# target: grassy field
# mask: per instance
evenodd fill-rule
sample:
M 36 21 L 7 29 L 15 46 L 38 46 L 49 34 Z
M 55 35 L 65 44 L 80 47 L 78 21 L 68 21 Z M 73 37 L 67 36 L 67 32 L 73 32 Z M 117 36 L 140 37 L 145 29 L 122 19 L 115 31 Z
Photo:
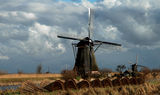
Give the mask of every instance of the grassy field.
M 155 78 L 150 74 L 148 74 L 147 77 L 148 77 L 145 83 L 140 85 L 136 85 L 118 86 L 114 87 L 98 88 L 89 88 L 74 90 L 73 89 L 67 90 L 62 90 L 50 92 L 46 91 L 40 92 L 29 93 L 24 93 L 20 88 L 15 90 L 11 89 L 9 90 L 5 90 L 1 91 L 0 89 L 0 94 L 3 95 L 160 95 L 160 80 L 159 75 Z M 20 84 L 27 80 L 31 80 L 34 84 L 35 81 L 36 83 L 39 82 L 39 83 L 43 81 L 44 80 L 53 80 L 58 79 L 62 77 L 60 74 L 9 74 L 7 75 L 0 75 L 0 84 L 5 84 L 3 85 L 9 84 L 20 83 Z
M 61 74 L 7 74 L 3 75 L 0 75 L 0 79 L 7 78 L 39 78 L 52 77 L 56 78 L 61 77 L 62 77 Z
M 61 74 L 6 74 L 4 75 L 0 75 L 0 86 L 7 85 L 15 85 L 20 84 L 25 81 L 28 80 L 32 80 L 32 81 L 37 83 L 40 82 L 42 82 L 40 81 L 46 79 L 53 80 L 58 79 L 62 77 Z
M 146 83 L 141 85 L 137 85 L 121 86 L 112 87 L 100 88 L 90 88 L 75 90 L 65 90 L 49 92 L 40 92 L 28 93 L 30 92 L 26 93 L 22 93 L 20 89 L 14 90 L 12 90 L 0 91 L 0 94 L 7 95 L 160 95 L 160 81 L 159 84 L 150 83 Z

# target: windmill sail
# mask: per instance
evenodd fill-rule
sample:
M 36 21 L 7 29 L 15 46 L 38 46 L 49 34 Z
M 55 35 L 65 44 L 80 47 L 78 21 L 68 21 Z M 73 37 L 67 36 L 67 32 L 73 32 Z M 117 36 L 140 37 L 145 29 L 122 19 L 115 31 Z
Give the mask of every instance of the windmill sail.
M 96 40 L 93 42 L 98 43 L 105 44 L 117 46 L 121 46 L 121 44 L 114 43 L 110 42 L 102 41 Z
M 93 11 L 90 7 L 88 10 L 89 11 L 88 14 L 89 17 L 87 18 L 89 18 L 88 23 L 88 36 L 91 40 L 92 27 L 93 17 Z
M 84 39 L 70 37 L 62 36 L 57 35 L 59 36 L 56 37 L 60 38 L 73 40 L 82 40 Z

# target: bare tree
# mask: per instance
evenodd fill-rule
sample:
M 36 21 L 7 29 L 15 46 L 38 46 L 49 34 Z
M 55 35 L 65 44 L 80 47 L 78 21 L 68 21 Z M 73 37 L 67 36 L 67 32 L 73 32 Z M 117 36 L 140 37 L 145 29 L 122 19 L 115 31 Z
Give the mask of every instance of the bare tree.
M 20 69 L 18 69 L 17 72 L 19 74 L 23 74 L 24 72 Z
M 118 65 L 116 69 L 116 71 L 120 72 L 121 74 L 125 68 L 126 70 L 126 66 L 124 65 Z
M 40 63 L 37 67 L 36 72 L 37 74 L 41 74 L 42 72 L 42 65 Z

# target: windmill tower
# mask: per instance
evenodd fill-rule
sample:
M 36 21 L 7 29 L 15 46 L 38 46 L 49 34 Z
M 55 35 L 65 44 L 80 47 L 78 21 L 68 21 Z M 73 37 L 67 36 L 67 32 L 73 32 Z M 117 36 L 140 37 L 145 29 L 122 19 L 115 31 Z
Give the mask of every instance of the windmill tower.
M 88 31 L 88 37 L 82 38 L 84 39 L 78 38 L 77 38 L 62 36 L 58 35 L 57 37 L 65 39 L 76 40 L 80 41 L 79 42 L 73 45 L 77 48 L 78 48 L 75 60 L 75 64 L 73 70 L 75 70 L 78 74 L 79 75 L 83 77 L 86 77 L 89 73 L 90 75 L 92 71 L 98 71 L 98 67 L 96 61 L 95 55 L 94 54 L 97 49 L 103 44 L 106 44 L 116 46 L 121 46 L 121 44 L 114 43 L 110 42 L 107 42 L 96 40 L 93 41 L 91 38 L 91 30 L 92 14 L 93 10 L 89 8 L 89 16 Z M 97 47 L 95 49 L 93 48 L 96 44 Z

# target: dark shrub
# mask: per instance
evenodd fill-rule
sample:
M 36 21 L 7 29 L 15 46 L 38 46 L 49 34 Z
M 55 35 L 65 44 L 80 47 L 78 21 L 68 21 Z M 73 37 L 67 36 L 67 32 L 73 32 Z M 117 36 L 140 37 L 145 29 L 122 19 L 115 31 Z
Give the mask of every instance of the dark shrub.
M 8 74 L 8 72 L 0 70 L 0 75 Z
M 112 69 L 104 68 L 100 70 L 99 71 L 101 75 L 101 77 L 108 77 L 109 73 L 113 72 L 112 71 Z
M 140 71 L 145 75 L 146 75 L 152 71 L 148 68 L 142 68 Z
M 160 69 L 152 69 L 152 72 L 156 72 L 159 73 L 160 71 Z
M 23 74 L 23 71 L 19 69 L 18 69 L 17 73 L 19 74 Z
M 63 77 L 61 77 L 65 80 L 74 79 L 77 77 L 77 73 L 75 71 L 71 70 L 63 70 L 61 73 Z

